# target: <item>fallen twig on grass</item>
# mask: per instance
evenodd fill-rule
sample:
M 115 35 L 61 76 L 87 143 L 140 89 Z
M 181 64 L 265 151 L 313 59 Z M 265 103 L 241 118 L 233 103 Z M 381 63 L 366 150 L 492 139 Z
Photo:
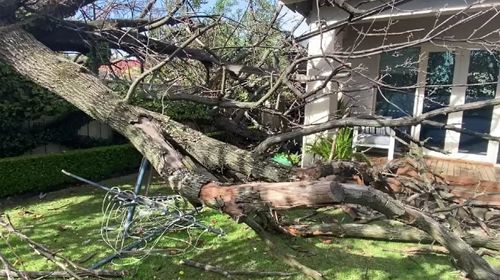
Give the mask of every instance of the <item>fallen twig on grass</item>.
M 28 280 L 29 279 L 27 275 L 26 274 L 15 269 L 11 263 L 1 254 L 0 255 L 0 260 L 2 263 L 4 267 L 4 270 L 2 270 L 3 274 L 0 274 L 0 276 L 4 276 L 5 277 L 9 280 L 15 278 L 20 278 L 26 280 Z
M 57 265 L 63 271 L 49 271 L 45 272 L 29 271 L 17 271 L 8 263 L 6 259 L 2 257 L 2 262 L 4 265 L 4 270 L 0 270 L 0 276 L 13 277 L 27 279 L 32 275 L 36 275 L 38 274 L 41 276 L 31 276 L 34 277 L 71 277 L 77 279 L 82 279 L 81 277 L 91 276 L 96 278 L 109 277 L 121 277 L 125 275 L 125 272 L 121 271 L 103 270 L 97 270 L 87 269 L 79 266 L 70 260 L 60 255 L 56 252 L 53 252 L 41 244 L 34 241 L 27 236 L 15 229 L 7 215 L 2 216 L 4 217 L 0 217 L 0 225 L 4 227 L 8 234 L 12 234 L 16 236 L 24 242 L 26 242 L 36 253 Z M 58 275 L 60 276 L 54 276 L 54 274 Z
M 252 277 L 264 277 L 271 276 L 286 277 L 291 276 L 297 273 L 281 272 L 259 271 L 245 271 L 235 270 L 237 271 L 224 270 L 218 267 L 208 264 L 201 263 L 186 259 L 180 262 L 180 264 L 192 267 L 203 269 L 203 270 L 220 274 L 230 279 L 232 276 L 241 275 Z
M 5 270 L 0 270 L 0 277 L 7 277 L 7 274 L 11 276 L 9 277 L 26 279 L 33 278 L 51 278 L 72 277 L 72 275 L 65 271 L 12 271 L 8 272 Z M 109 270 L 89 270 L 87 271 L 79 271 L 75 272 L 78 276 L 83 277 L 105 277 L 120 278 L 125 276 L 127 274 L 123 271 Z M 23 278 L 23 275 L 28 277 L 30 278 Z
M 28 237 L 14 228 L 8 216 L 5 216 L 5 219 L 0 217 L 0 224 L 6 229 L 8 233 L 16 235 L 20 239 L 28 244 L 35 252 L 54 263 L 64 271 L 65 271 L 72 277 L 78 279 L 82 279 L 75 272 L 68 268 L 68 266 L 78 269 L 79 267 L 75 264 L 69 260 L 52 252 L 44 246 L 32 240 Z

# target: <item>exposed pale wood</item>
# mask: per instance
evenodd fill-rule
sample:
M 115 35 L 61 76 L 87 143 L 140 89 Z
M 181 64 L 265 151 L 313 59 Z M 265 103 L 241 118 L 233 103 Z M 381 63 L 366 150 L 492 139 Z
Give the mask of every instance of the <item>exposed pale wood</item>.
M 348 184 L 343 184 L 332 181 L 318 181 L 313 182 L 265 183 L 252 183 L 221 188 L 215 184 L 207 184 L 201 189 L 200 198 L 205 204 L 213 208 L 219 208 L 223 211 L 238 219 L 243 219 L 252 212 L 244 212 L 253 208 L 263 210 L 271 208 L 278 209 L 288 209 L 294 207 L 319 207 L 339 203 L 360 204 L 380 212 L 390 218 L 399 220 L 409 225 L 417 227 L 425 232 L 448 249 L 451 255 L 457 260 L 457 264 L 473 279 L 498 279 L 500 274 L 483 259 L 478 256 L 472 248 L 455 233 L 447 229 L 441 224 L 414 208 L 406 206 L 384 193 L 370 187 Z

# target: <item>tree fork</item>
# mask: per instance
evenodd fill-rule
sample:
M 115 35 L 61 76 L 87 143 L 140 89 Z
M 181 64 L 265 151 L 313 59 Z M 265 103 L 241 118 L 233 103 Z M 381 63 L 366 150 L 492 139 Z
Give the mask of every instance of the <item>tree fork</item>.
M 60 58 L 25 31 L 17 27 L 4 26 L 0 38 L 0 58 L 13 67 L 16 71 L 55 93 L 73 104 L 93 118 L 104 122 L 120 133 L 129 138 L 136 148 L 154 163 L 158 163 L 160 150 L 149 148 L 150 144 L 143 138 L 144 134 L 132 125 L 142 116 L 146 116 L 150 119 L 154 119 L 159 125 L 159 129 L 195 159 L 210 170 L 223 170 L 228 168 L 245 175 L 257 179 L 269 181 L 283 181 L 288 179 L 291 172 L 290 168 L 283 167 L 269 160 L 263 160 L 254 156 L 250 153 L 228 144 L 206 136 L 201 133 L 172 120 L 166 116 L 146 110 L 142 108 L 125 104 L 121 100 L 120 96 L 107 87 L 96 77 L 79 65 Z
M 473 279 L 499 279 L 500 275 L 463 240 L 456 234 L 450 231 L 427 215 L 392 198 L 387 194 L 369 187 L 350 184 L 343 184 L 331 181 L 319 181 L 314 182 L 264 183 L 252 183 L 221 188 L 213 184 L 204 185 L 200 193 L 200 200 L 211 207 L 220 209 L 234 217 L 244 217 L 247 206 L 256 207 L 269 207 L 273 209 L 286 209 L 302 207 L 319 207 L 332 204 L 347 203 L 363 205 L 378 211 L 390 218 L 399 220 L 407 224 L 418 228 L 425 232 L 435 240 L 447 248 L 451 255 L 457 260 L 458 266 L 466 272 Z
M 289 171 L 269 162 L 264 162 L 252 157 L 249 153 L 207 137 L 200 133 L 185 127 L 164 116 L 120 102 L 120 98 L 95 77 L 77 65 L 58 57 L 27 33 L 16 27 L 3 28 L 4 33 L 0 38 L 0 57 L 17 71 L 64 98 L 94 118 L 105 122 L 129 139 L 139 151 L 147 157 L 158 172 L 164 177 L 178 178 L 177 191 L 191 201 L 196 200 L 214 208 L 220 209 L 234 217 L 245 217 L 245 212 L 256 207 L 283 209 L 288 209 L 296 207 L 316 207 L 341 203 L 351 203 L 365 205 L 386 215 L 422 229 L 447 248 L 452 256 L 458 260 L 458 265 L 474 279 L 498 279 L 499 275 L 490 265 L 474 252 L 468 244 L 428 216 L 393 199 L 386 194 L 370 188 L 332 182 L 256 183 L 225 187 L 221 187 L 214 183 L 204 184 L 198 179 L 183 181 L 191 176 L 175 176 L 185 171 L 178 162 L 177 154 L 170 145 L 165 137 L 170 137 L 197 160 L 211 170 L 227 167 L 244 174 L 279 181 L 288 177 Z

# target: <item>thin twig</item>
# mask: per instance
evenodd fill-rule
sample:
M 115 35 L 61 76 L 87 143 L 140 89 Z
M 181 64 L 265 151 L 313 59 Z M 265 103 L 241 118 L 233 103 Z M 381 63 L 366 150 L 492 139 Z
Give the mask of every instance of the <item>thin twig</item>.
M 192 267 L 203 269 L 203 270 L 220 274 L 228 278 L 232 278 L 233 275 L 241 275 L 253 277 L 259 277 L 278 276 L 285 277 L 294 275 L 297 273 L 283 272 L 259 271 L 249 271 L 233 270 L 235 271 L 229 270 L 224 270 L 216 266 L 208 264 L 197 262 L 187 259 L 180 262 L 181 264 Z
M 134 81 L 129 88 L 125 97 L 123 101 L 126 103 L 129 101 L 132 95 L 140 82 L 148 76 L 161 68 L 171 61 L 176 55 L 186 47 L 193 41 L 210 29 L 214 27 L 218 24 L 218 19 L 217 21 L 201 29 L 199 29 L 164 60 L 153 67 L 149 69 L 143 73 L 136 79 Z

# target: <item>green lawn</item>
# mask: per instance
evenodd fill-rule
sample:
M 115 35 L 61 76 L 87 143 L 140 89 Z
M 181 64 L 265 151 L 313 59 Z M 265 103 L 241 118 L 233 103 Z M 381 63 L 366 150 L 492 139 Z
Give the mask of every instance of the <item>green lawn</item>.
M 35 197 L 0 201 L 0 211 L 8 214 L 17 228 L 35 240 L 77 262 L 83 261 L 82 266 L 88 266 L 111 252 L 101 239 L 100 235 L 102 191 L 87 186 L 75 187 L 51 193 L 42 199 Z M 407 255 L 404 251 L 418 245 L 354 239 L 339 239 L 327 240 L 298 238 L 290 240 L 290 244 L 300 261 L 322 272 L 331 279 L 460 279 L 460 273 L 452 267 L 449 258 L 443 255 Z M 237 224 L 223 215 L 211 210 L 204 210 L 199 218 L 206 223 L 223 228 L 227 235 L 220 237 L 205 233 L 198 242 L 184 253 L 173 256 L 152 255 L 141 260 L 139 256 L 125 258 L 114 262 L 109 268 L 129 270 L 130 274 L 129 279 L 208 279 L 221 279 L 220 275 L 179 265 L 179 261 L 188 258 L 199 262 L 208 263 L 232 270 L 291 271 L 288 267 L 271 257 L 262 243 L 248 227 Z M 19 242 L 16 238 L 10 237 L 7 246 L 4 238 L 0 242 L 0 249 L 19 268 L 27 270 L 47 270 L 53 267 L 50 263 L 34 254 L 28 246 Z M 155 248 L 170 248 L 177 246 L 186 247 L 170 237 L 190 238 L 184 233 L 178 233 L 173 236 L 164 236 Z M 301 274 L 288 279 L 307 279 Z M 191 231 L 191 238 L 195 239 L 199 236 Z M 13 254 L 13 249 L 17 255 L 17 261 Z

